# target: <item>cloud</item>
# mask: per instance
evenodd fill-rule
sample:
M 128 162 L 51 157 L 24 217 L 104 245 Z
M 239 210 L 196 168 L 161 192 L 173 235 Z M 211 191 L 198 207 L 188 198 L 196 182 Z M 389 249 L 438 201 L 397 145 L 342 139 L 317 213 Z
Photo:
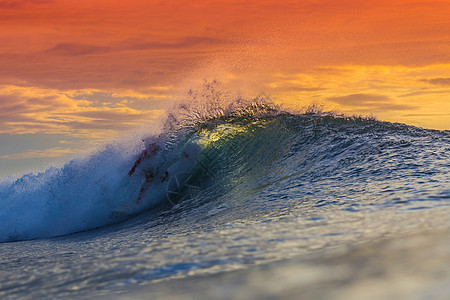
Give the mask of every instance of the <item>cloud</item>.
M 193 36 L 187 36 L 175 40 L 171 42 L 165 42 L 151 41 L 151 42 L 127 40 L 119 43 L 115 43 L 110 46 L 98 46 L 89 44 L 77 43 L 59 43 L 52 47 L 45 50 L 44 52 L 48 55 L 77 56 L 99 54 L 105 54 L 113 52 L 128 51 L 153 50 L 186 49 L 200 45 L 211 44 L 226 43 L 223 41 L 209 37 Z
M 434 85 L 449 86 L 450 86 L 450 78 L 434 78 L 430 79 L 422 79 L 421 81 L 429 83 Z
M 198 45 L 213 44 L 218 44 L 220 43 L 225 44 L 226 41 L 220 40 L 214 38 L 198 36 L 187 36 L 178 39 L 172 42 L 157 42 L 127 41 L 121 48 L 125 50 L 156 50 L 173 49 L 177 49 L 190 48 Z
M 416 108 L 415 106 L 406 104 L 396 104 L 394 100 L 389 97 L 384 95 L 372 94 L 350 94 L 343 96 L 331 97 L 327 98 L 327 100 L 346 106 L 359 107 L 369 109 L 373 111 L 378 111 L 401 110 L 410 110 Z
M 450 116 L 450 113 L 443 114 L 437 113 L 430 113 L 428 114 L 406 114 L 403 116 L 410 117 L 443 117 Z
M 45 49 L 46 54 L 72 56 L 88 55 L 93 54 L 106 53 L 112 50 L 108 47 L 97 46 L 85 44 L 69 43 L 59 43 L 54 46 L 46 50 Z
M 78 138 L 70 137 L 64 134 L 49 134 L 45 133 L 23 134 L 10 134 L 0 133 L 0 156 L 10 155 L 11 154 L 20 153 L 31 150 L 44 150 L 50 148 L 60 147 L 69 148 L 78 148 L 82 145 L 86 144 L 89 140 Z
M 161 109 L 133 108 L 134 103 L 110 91 L 99 91 L 98 94 L 102 96 L 101 101 L 87 100 L 77 96 L 90 95 L 95 98 L 96 92 L 88 91 L 63 91 L 31 87 L 7 86 L 0 86 L 0 133 L 12 133 L 17 134 L 45 132 L 50 133 L 62 133 L 72 135 L 85 134 L 87 129 L 92 130 L 94 136 L 96 130 L 103 131 L 115 132 L 138 125 L 146 120 L 152 120 L 162 114 Z
M 185 1 L 181 3 L 169 1 L 118 1 L 96 0 L 96 6 L 87 1 L 57 1 L 43 8 L 31 6 L 12 12 L 5 12 L 0 19 L 0 27 L 10 28 L 0 35 L 2 47 L 0 57 L 0 82 L 26 81 L 31 85 L 70 89 L 85 88 L 143 87 L 150 82 L 163 85 L 183 77 L 183 72 L 194 72 L 196 66 L 208 60 L 221 60 L 232 69 L 253 71 L 253 76 L 263 76 L 257 69 L 262 68 L 271 72 L 299 72 L 302 68 L 319 67 L 325 65 L 347 65 L 400 64 L 419 65 L 448 62 L 449 57 L 447 12 L 450 7 L 449 1 L 419 1 L 406 7 L 402 1 L 319 1 L 315 0 L 295 1 L 237 1 Z M 38 0 L 0 1 L 4 7 L 34 3 Z
M 9 9 L 16 9 L 21 8 L 28 5 L 37 5 L 48 4 L 54 2 L 54 0 L 0 0 L 0 8 Z
M 270 89 L 275 90 L 290 92 L 315 92 L 325 90 L 325 88 L 317 87 L 312 87 L 300 85 L 292 85 L 288 84 L 284 85 L 285 84 L 279 85 L 275 83 L 274 84 L 270 84 L 268 85 Z
M 424 91 L 417 91 L 401 95 L 397 96 L 400 97 L 407 97 L 418 96 L 432 94 L 450 94 L 450 91 L 440 90 L 426 90 Z
M 344 96 L 332 97 L 328 98 L 328 100 L 344 105 L 353 106 L 358 106 L 371 105 L 379 103 L 383 103 L 391 101 L 392 100 L 388 97 L 383 95 L 371 94 L 352 94 Z
M 53 147 L 55 148 L 51 148 L 42 150 L 29 150 L 21 153 L 17 153 L 0 156 L 1 159 L 12 159 L 17 160 L 33 158 L 49 158 L 65 156 L 69 154 L 75 153 L 75 151 L 71 149 L 64 148 L 58 147 Z

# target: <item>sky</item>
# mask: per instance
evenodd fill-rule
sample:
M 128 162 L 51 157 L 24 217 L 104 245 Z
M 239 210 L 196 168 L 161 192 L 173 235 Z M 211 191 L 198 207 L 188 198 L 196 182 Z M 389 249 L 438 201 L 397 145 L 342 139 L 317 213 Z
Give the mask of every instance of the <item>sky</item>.
M 219 80 L 225 89 L 251 97 L 263 92 L 269 95 L 274 102 L 288 109 L 299 110 L 312 104 L 341 113 L 374 116 L 381 120 L 408 124 L 431 129 L 450 130 L 450 0 L 360 0 L 246 1 L 224 0 L 220 1 L 78 0 L 0 0 L 0 177 L 44 169 L 52 164 L 61 164 L 85 151 L 108 141 L 159 122 L 174 99 L 178 100 L 203 80 Z

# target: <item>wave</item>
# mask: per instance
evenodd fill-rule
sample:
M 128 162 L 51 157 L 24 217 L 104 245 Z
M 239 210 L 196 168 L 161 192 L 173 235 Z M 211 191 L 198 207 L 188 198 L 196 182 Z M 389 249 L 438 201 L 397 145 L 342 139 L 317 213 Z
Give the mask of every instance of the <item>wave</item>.
M 334 193 L 332 200 L 320 200 L 316 205 L 344 201 L 350 209 L 356 209 L 361 201 L 372 201 L 376 205 L 427 197 L 414 190 L 417 185 L 433 187 L 433 182 L 448 183 L 448 162 L 450 154 L 450 135 L 448 131 L 435 131 L 399 124 L 383 122 L 368 118 L 339 116 L 311 110 L 301 114 L 287 113 L 261 98 L 248 102 L 231 103 L 225 110 L 215 105 L 202 110 L 182 108 L 177 114 L 169 115 L 162 134 L 137 140 L 133 143 L 114 143 L 107 146 L 88 157 L 71 161 L 61 168 L 51 168 L 42 173 L 26 175 L 16 180 L 0 182 L 0 242 L 52 237 L 74 233 L 120 222 L 147 210 L 164 206 L 195 205 L 215 201 L 268 201 L 294 195 L 299 199 L 312 192 L 318 199 L 327 199 Z M 367 197 L 368 193 L 389 185 L 395 190 L 402 189 L 404 197 L 399 199 L 380 192 L 380 198 Z M 438 199 L 448 199 L 445 193 Z M 329 195 L 321 198 L 320 193 Z

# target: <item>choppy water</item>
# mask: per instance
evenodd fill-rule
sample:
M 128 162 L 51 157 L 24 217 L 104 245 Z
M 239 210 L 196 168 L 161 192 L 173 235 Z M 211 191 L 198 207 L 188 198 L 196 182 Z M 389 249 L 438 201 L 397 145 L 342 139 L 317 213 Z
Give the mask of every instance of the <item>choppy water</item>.
M 302 282 L 307 290 L 309 274 L 326 289 L 326 280 L 330 280 L 330 290 L 340 285 L 327 277 L 327 258 L 341 257 L 357 270 L 358 246 L 390 251 L 378 239 L 401 240 L 412 234 L 425 238 L 436 231 L 439 238 L 430 240 L 440 246 L 442 264 L 448 263 L 448 244 L 450 201 L 450 132 L 430 130 L 368 119 L 339 117 L 320 114 L 252 114 L 223 117 L 186 126 L 170 134 L 149 139 L 144 143 L 111 145 L 87 158 L 72 161 L 62 168 L 35 175 L 28 175 L 16 180 L 5 180 L 0 185 L 0 242 L 0 285 L 0 296 L 32 298 L 80 298 L 106 295 L 119 297 L 164 297 L 164 291 L 174 297 L 200 296 L 192 285 L 204 286 L 210 296 L 242 298 L 262 296 L 253 289 L 264 291 L 261 274 L 281 274 L 269 278 L 275 289 L 267 290 L 273 296 L 293 297 L 292 282 Z M 436 265 L 441 279 L 421 286 L 424 296 L 444 291 L 450 276 Z M 130 177 L 128 173 L 148 141 L 161 145 L 156 156 L 144 158 Z M 427 263 L 433 252 L 424 250 L 418 243 L 407 249 L 413 264 Z M 369 265 L 392 257 L 392 253 L 363 256 Z M 199 150 L 190 164 L 183 160 L 188 147 L 194 145 Z M 151 169 L 154 180 L 146 186 L 145 178 Z M 418 254 L 424 252 L 423 261 L 415 261 Z M 331 264 L 328 271 L 337 272 L 336 265 Z M 105 225 L 111 225 L 96 230 L 84 231 Z M 227 281 L 224 274 L 235 274 Z M 437 290 L 435 282 L 442 284 Z

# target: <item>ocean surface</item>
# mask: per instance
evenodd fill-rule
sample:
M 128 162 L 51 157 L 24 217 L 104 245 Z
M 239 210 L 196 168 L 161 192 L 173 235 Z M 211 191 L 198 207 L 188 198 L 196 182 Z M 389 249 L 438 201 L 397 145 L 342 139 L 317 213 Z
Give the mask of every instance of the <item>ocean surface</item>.
M 289 113 L 258 103 L 208 115 L 190 114 L 181 121 L 179 116 L 168 121 L 161 134 L 136 138 L 109 144 L 95 152 L 48 171 L 0 181 L 0 298 L 48 299 L 99 298 L 129 299 L 170 298 L 174 299 L 229 298 L 243 299 L 250 298 L 388 298 L 445 299 L 450 293 L 450 132 L 424 129 L 397 123 L 382 122 L 371 118 L 349 117 L 310 111 L 302 114 Z

